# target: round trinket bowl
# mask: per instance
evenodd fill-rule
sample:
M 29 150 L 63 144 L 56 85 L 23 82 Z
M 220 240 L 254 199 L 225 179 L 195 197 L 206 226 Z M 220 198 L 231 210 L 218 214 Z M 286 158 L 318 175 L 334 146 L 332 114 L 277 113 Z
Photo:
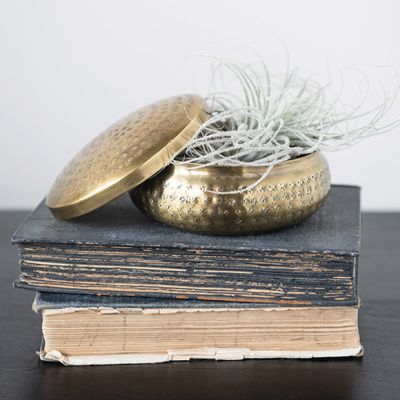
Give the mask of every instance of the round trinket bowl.
M 271 171 L 267 177 L 251 189 L 232 194 L 220 193 L 235 191 L 246 188 L 258 180 L 265 171 L 265 167 L 226 167 L 216 166 L 199 168 L 195 165 L 169 165 L 159 173 L 130 191 L 130 195 L 133 202 L 141 211 L 158 221 L 172 226 L 204 234 L 222 234 L 227 235 L 260 233 L 278 229 L 299 223 L 319 209 L 327 195 L 330 187 L 330 174 L 328 164 L 324 156 L 318 152 L 278 164 Z

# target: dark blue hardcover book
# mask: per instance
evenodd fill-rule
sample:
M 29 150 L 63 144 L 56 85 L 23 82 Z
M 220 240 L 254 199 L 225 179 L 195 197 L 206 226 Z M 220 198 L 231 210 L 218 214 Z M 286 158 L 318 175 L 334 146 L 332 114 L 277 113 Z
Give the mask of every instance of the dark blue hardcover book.
M 200 309 L 224 308 L 229 309 L 235 309 L 266 308 L 266 303 L 251 303 L 195 300 L 182 300 L 178 299 L 125 296 L 109 296 L 87 295 L 47 292 L 37 292 L 33 305 L 34 312 L 38 312 L 47 309 L 82 308 L 113 308 L 118 309 L 129 308 L 152 309 L 189 309 L 193 308 Z
M 14 286 L 35 290 L 67 293 L 147 297 L 196 300 L 262 303 L 274 306 L 307 306 L 311 305 L 330 306 L 356 305 L 358 301 L 357 290 L 357 267 L 360 245 L 360 191 L 358 187 L 346 186 L 332 186 L 326 201 L 319 211 L 307 220 L 297 226 L 270 233 L 244 236 L 215 236 L 201 235 L 172 228 L 151 220 L 136 209 L 126 195 L 84 217 L 69 221 L 56 220 L 42 202 L 22 224 L 13 237 L 13 243 L 20 247 L 21 276 Z

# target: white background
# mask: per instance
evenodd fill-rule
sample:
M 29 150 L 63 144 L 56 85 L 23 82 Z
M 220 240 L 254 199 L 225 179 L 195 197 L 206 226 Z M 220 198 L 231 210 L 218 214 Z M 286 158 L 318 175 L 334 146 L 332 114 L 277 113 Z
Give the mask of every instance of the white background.
M 346 67 L 356 68 L 373 74 L 377 65 L 390 65 L 400 72 L 400 4 L 399 0 L 291 1 L 255 1 L 249 0 L 233 1 L 136 1 L 64 0 L 34 1 L 0 0 L 0 208 L 31 208 L 43 197 L 57 174 L 71 157 L 90 139 L 117 119 L 138 107 L 166 96 L 188 92 L 207 93 L 210 68 L 204 60 L 189 56 L 195 52 L 224 56 L 230 51 L 231 56 L 242 47 L 256 48 L 274 72 L 282 71 L 286 61 L 281 41 L 285 42 L 290 52 L 292 65 L 298 65 L 303 72 L 327 72 L 327 64 L 334 73 Z M 334 182 L 361 185 L 364 210 L 400 210 L 399 172 L 400 168 L 400 128 L 390 133 L 369 139 L 347 150 L 328 154 Z M 356 81 L 346 81 L 349 102 L 355 101 L 358 95 Z M 400 117 L 400 100 L 388 115 L 388 122 Z M 371 104 L 380 103 L 382 94 L 374 87 L 371 91 Z

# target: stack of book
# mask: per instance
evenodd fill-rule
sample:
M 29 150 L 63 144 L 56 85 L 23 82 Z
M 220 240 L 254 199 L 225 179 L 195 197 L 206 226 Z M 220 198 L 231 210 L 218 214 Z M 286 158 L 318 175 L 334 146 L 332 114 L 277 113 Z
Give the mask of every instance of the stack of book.
M 39 356 L 45 361 L 59 361 L 67 365 L 138 363 L 173 361 L 200 358 L 223 360 L 254 358 L 300 358 L 362 356 L 358 327 L 358 311 L 357 274 L 360 243 L 360 188 L 348 186 L 333 186 L 323 206 L 316 214 L 298 226 L 266 234 L 242 236 L 207 236 L 177 230 L 152 221 L 135 209 L 126 195 L 95 211 L 71 222 L 54 219 L 43 201 L 23 223 L 14 235 L 12 242 L 19 245 L 21 274 L 14 286 L 38 291 L 32 308 L 42 316 L 43 341 Z

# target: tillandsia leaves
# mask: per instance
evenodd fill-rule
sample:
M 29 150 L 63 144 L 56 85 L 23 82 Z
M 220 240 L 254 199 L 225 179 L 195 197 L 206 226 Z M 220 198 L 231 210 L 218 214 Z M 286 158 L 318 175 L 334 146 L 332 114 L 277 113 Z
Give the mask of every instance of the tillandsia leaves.
M 240 88 L 239 95 L 223 91 L 210 94 L 206 98 L 210 111 L 210 119 L 201 125 L 182 153 L 177 156 L 172 163 L 179 164 L 196 164 L 193 168 L 215 165 L 222 166 L 262 166 L 266 168 L 259 180 L 245 190 L 251 188 L 267 176 L 273 166 L 281 162 L 318 151 L 332 151 L 347 147 L 369 136 L 382 133 L 400 125 L 400 119 L 386 125 L 378 125 L 392 106 L 398 94 L 399 86 L 398 78 L 394 89 L 390 95 L 383 88 L 384 100 L 373 110 L 361 111 L 364 101 L 354 108 L 345 107 L 338 94 L 328 100 L 327 93 L 332 94 L 330 84 L 323 85 L 313 78 L 302 78 L 296 69 L 290 70 L 282 77 L 271 75 L 265 63 L 261 62 L 248 65 L 243 65 L 235 61 L 217 60 L 213 70 L 213 80 L 217 77 L 233 76 Z

